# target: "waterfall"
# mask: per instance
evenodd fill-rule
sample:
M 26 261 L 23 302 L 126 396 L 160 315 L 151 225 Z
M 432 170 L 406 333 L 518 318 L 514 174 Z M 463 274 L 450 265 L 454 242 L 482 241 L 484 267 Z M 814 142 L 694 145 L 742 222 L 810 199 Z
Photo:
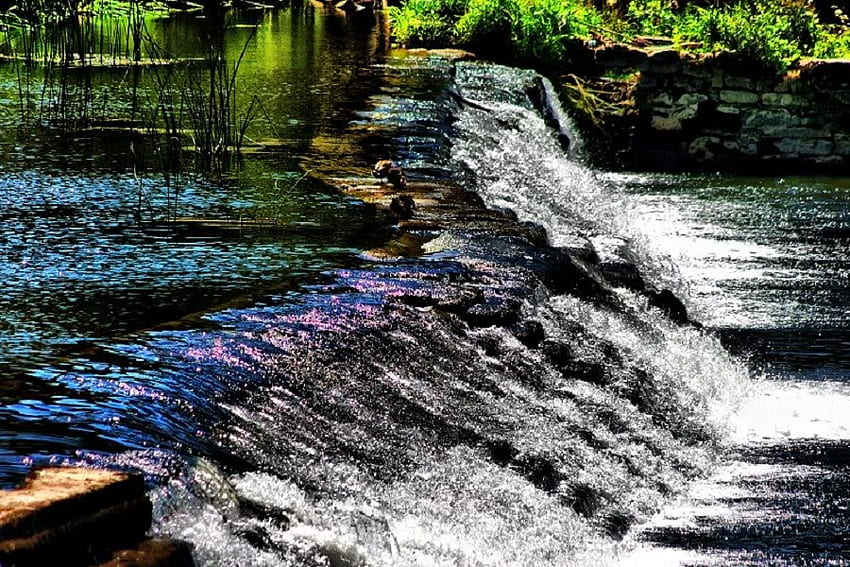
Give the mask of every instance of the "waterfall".
M 162 331 L 133 356 L 156 361 L 167 351 L 174 375 L 211 376 L 223 385 L 217 407 L 225 413 L 215 441 L 238 462 L 227 470 L 204 458 L 174 472 L 156 495 L 157 532 L 190 540 L 201 565 L 606 565 L 619 553 L 620 540 L 634 524 L 650 517 L 673 494 L 711 468 L 727 415 L 746 387 L 747 374 L 712 336 L 696 326 L 673 321 L 640 292 L 602 282 L 602 276 L 630 266 L 628 224 L 599 176 L 564 153 L 550 119 L 569 124 L 560 110 L 544 118 L 529 95 L 547 84 L 534 74 L 490 65 L 462 64 L 456 74 L 460 93 L 487 108 L 429 105 L 427 113 L 454 112 L 448 156 L 415 156 L 432 171 L 435 164 L 472 184 L 497 216 L 511 213 L 545 227 L 551 247 L 495 231 L 491 225 L 430 234 L 423 257 L 395 260 L 329 274 L 327 279 L 266 305 L 232 309 L 207 316 L 213 328 L 200 332 Z M 155 475 L 158 459 L 143 451 L 124 457 Z M 442 137 L 448 116 L 416 116 Z M 412 64 L 403 74 L 414 81 L 419 68 L 433 74 L 434 66 Z M 532 225 L 516 225 L 534 235 Z

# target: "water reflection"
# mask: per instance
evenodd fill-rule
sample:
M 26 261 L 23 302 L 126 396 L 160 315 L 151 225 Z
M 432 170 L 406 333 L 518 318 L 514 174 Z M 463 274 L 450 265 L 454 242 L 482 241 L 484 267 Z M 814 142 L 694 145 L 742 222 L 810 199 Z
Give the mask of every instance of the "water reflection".
M 368 87 L 354 81 L 380 49 L 380 34 L 343 24 L 312 9 L 230 14 L 225 46 L 228 61 L 235 61 L 246 47 L 237 82 L 241 110 L 255 96 L 262 101 L 262 119 L 251 122 L 251 140 L 267 140 L 265 156 L 246 160 L 234 178 L 222 182 L 164 179 L 153 159 L 137 161 L 145 146 L 143 139 L 115 129 L 62 132 L 39 126 L 29 130 L 8 126 L 0 130 L 0 260 L 6 291 L 0 299 L 0 362 L 19 366 L 49 359 L 56 345 L 123 333 L 179 318 L 240 295 L 256 295 L 278 289 L 286 280 L 347 262 L 376 236 L 370 210 L 354 200 L 331 193 L 296 171 L 296 162 L 313 137 L 342 107 L 358 104 Z M 188 15 L 147 21 L 150 39 L 178 59 L 203 56 L 204 22 Z M 93 71 L 94 86 L 108 95 L 95 110 L 110 120 L 129 119 L 131 94 L 125 69 L 104 67 Z M 16 114 L 15 67 L 9 63 L 0 70 L 4 92 L 3 117 Z M 228 221 L 230 225 L 177 224 L 164 222 L 176 218 Z M 262 226 L 245 229 L 243 220 L 263 219 Z M 151 96 L 152 82 L 142 79 L 141 92 Z
M 236 85 L 236 114 L 242 117 L 253 100 L 255 115 L 244 134 L 253 151 L 219 181 L 165 170 L 155 151 L 155 139 L 137 127 L 155 124 L 159 92 L 149 69 L 134 77 L 126 67 L 95 64 L 77 74 L 93 87 L 84 110 L 88 123 L 59 124 L 47 113 L 26 114 L 29 126 L 20 126 L 21 110 L 38 110 L 36 98 L 56 95 L 48 83 L 38 84 L 38 65 L 29 71 L 24 90 L 18 91 L 20 66 L 8 62 L 0 66 L 0 276 L 4 283 L 0 316 L 0 487 L 19 480 L 34 465 L 155 447 L 180 454 L 201 454 L 236 466 L 237 458 L 224 453 L 211 426 L 225 419 L 220 403 L 255 378 L 250 373 L 209 368 L 200 359 L 178 367 L 160 362 L 191 341 L 201 345 L 219 324 L 191 317 L 187 325 L 203 329 L 189 336 L 161 331 L 155 347 L 141 347 L 132 334 L 226 304 L 248 305 L 285 292 L 295 285 L 319 279 L 326 269 L 360 264 L 356 254 L 384 239 L 384 220 L 362 202 L 334 192 L 306 175 L 297 167 L 313 140 L 349 109 L 358 108 L 374 87 L 370 67 L 383 47 L 382 27 L 355 25 L 312 8 L 229 14 L 224 46 L 228 66 L 245 50 Z M 204 55 L 204 21 L 189 15 L 147 21 L 148 39 L 176 59 L 190 60 Z M 169 73 L 188 73 L 188 63 L 169 67 Z

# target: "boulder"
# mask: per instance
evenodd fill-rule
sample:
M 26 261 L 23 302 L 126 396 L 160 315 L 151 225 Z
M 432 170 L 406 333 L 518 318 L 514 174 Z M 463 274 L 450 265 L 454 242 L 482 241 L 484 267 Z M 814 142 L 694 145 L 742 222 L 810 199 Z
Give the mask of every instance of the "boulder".
M 680 325 L 684 325 L 690 323 L 686 308 L 679 298 L 668 289 L 664 289 L 660 291 L 649 290 L 647 293 L 650 305 L 659 309 L 673 321 Z
M 0 565 L 11 567 L 58 565 L 66 567 L 83 567 L 93 565 L 138 565 L 188 567 L 194 565 L 188 545 L 181 542 L 158 542 L 146 539 L 152 518 L 152 505 L 146 494 L 143 480 L 138 476 L 103 470 L 67 467 L 42 469 L 32 473 L 23 486 L 0 494 Z M 125 561 L 115 554 L 125 549 L 135 558 L 133 562 Z

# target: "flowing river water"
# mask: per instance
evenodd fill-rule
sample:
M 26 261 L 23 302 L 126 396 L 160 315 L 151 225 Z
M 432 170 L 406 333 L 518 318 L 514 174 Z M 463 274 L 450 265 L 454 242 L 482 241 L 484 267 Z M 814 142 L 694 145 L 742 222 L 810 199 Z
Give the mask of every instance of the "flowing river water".
M 202 565 L 843 565 L 848 555 L 848 486 L 847 275 L 849 185 L 840 179 L 782 179 L 612 174 L 582 166 L 577 138 L 569 155 L 527 94 L 546 86 L 531 72 L 384 50 L 385 29 L 310 8 L 243 16 L 228 42 L 236 54 L 249 41 L 241 72 L 247 92 L 259 94 L 268 115 L 249 134 L 265 143 L 225 183 L 186 179 L 175 194 L 151 165 L 140 179 L 127 139 L 102 131 L 75 134 L 15 127 L 15 74 L 5 74 L 0 167 L 0 256 L 5 286 L 0 303 L 0 483 L 13 487 L 34 465 L 83 464 L 141 471 L 154 491 L 157 533 L 190 540 Z M 348 146 L 311 142 L 378 125 L 394 135 L 361 138 L 362 176 L 376 157 L 395 156 L 416 182 L 453 179 L 477 191 L 495 213 L 508 208 L 546 229 L 550 243 L 579 255 L 595 250 L 600 265 L 637 266 L 650 286 L 675 290 L 704 328 L 675 324 L 636 293 L 619 287 L 604 299 L 546 288 L 516 262 L 534 267 L 546 253 L 521 241 L 473 231 L 428 232 L 424 257 L 380 261 L 366 252 L 392 235 L 391 220 L 370 206 L 303 175 L 298 164 Z M 516 305 L 522 321 L 539 323 L 547 338 L 531 346 L 514 327 L 476 325 L 413 300 L 423 293 L 449 298 L 468 293 L 496 306 Z M 178 18 L 151 23 L 152 34 L 187 57 L 199 55 L 193 18 Z M 188 232 L 173 217 L 223 221 L 274 217 L 274 229 Z M 458 106 L 448 87 L 488 109 Z M 114 103 L 124 83 L 104 79 Z

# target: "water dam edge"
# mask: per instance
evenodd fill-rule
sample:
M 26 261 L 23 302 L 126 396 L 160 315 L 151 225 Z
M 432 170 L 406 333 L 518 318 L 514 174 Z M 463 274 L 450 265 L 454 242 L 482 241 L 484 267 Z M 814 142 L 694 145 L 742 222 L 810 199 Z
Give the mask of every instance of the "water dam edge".
M 368 477 L 405 494 L 446 460 L 448 477 L 478 467 L 511 487 L 496 508 L 524 502 L 541 518 L 568 510 L 553 528 L 540 528 L 546 541 L 576 550 L 589 533 L 616 542 L 685 482 L 704 473 L 718 436 L 687 389 L 657 373 L 653 365 L 604 334 L 605 326 L 647 336 L 647 343 L 702 341 L 706 336 L 673 292 L 655 287 L 644 278 L 626 239 L 599 249 L 591 235 L 578 233 L 554 246 L 541 223 L 520 220 L 513 209 L 486 203 L 469 181 L 476 173 L 462 170 L 444 154 L 454 142 L 453 124 L 463 104 L 448 92 L 457 85 L 446 75 L 445 88 L 422 101 L 433 114 L 411 120 L 399 115 L 409 103 L 404 92 L 376 98 L 344 131 L 317 137 L 303 167 L 313 178 L 385 211 L 395 221 L 392 238 L 383 246 L 361 253 L 365 267 L 330 271 L 327 282 L 316 286 L 308 308 L 294 315 L 235 308 L 206 316 L 223 331 L 205 333 L 199 347 L 186 338 L 185 360 L 199 360 L 230 380 L 248 363 L 265 369 L 254 377 L 259 389 L 245 394 L 259 403 L 228 410 L 233 430 L 227 435 L 258 441 L 255 455 L 238 446 L 232 450 L 249 464 L 228 478 L 215 466 L 195 463 L 186 483 L 203 502 L 225 510 L 213 521 L 233 525 L 240 544 L 283 556 L 319 557 L 357 564 L 365 547 L 379 560 L 397 558 L 404 541 L 384 520 L 354 512 L 355 545 L 300 531 L 293 541 L 279 534 L 312 524 L 302 518 L 322 505 L 322 496 L 358 491 L 334 476 Z M 541 120 L 556 124 L 552 142 L 577 151 L 542 79 L 531 74 L 520 94 L 530 100 Z M 154 488 L 155 534 L 191 540 L 192 511 L 173 514 L 170 488 Z M 398 74 L 445 73 L 456 57 L 445 52 L 391 53 Z M 395 159 L 404 167 L 408 181 L 400 188 L 371 176 L 372 163 L 381 158 Z M 224 563 L 220 540 L 195 540 L 196 556 L 208 564 Z M 250 338 L 238 360 L 216 354 L 235 328 Z M 296 490 L 299 511 L 270 497 Z M 531 429 L 544 425 L 558 436 L 536 441 Z M 409 544 L 426 548 L 432 535 L 407 535 Z M 547 530 L 568 529 L 579 535 L 564 542 Z M 182 331 L 158 331 L 150 343 L 169 340 Z M 544 552 L 530 547 L 517 563 L 541 557 Z M 262 497 L 254 490 L 274 480 L 281 482 Z M 228 486 L 213 495 L 204 486 L 218 483 Z M 523 519 L 513 518 L 506 529 L 513 534 Z M 277 515 L 287 517 L 270 527 L 262 522 Z M 463 111 L 489 113 L 486 103 Z M 268 440 L 286 436 L 285 450 Z M 261 411 L 271 397 L 276 413 Z M 292 423 L 305 423 L 305 432 L 291 431 Z M 440 372 L 426 377 L 422 369 L 433 367 Z M 571 313 L 587 315 L 588 320 L 571 319 Z M 331 486 L 316 486 L 324 474 Z M 312 415 L 322 427 L 303 420 Z M 465 490 L 450 482 L 447 490 Z

